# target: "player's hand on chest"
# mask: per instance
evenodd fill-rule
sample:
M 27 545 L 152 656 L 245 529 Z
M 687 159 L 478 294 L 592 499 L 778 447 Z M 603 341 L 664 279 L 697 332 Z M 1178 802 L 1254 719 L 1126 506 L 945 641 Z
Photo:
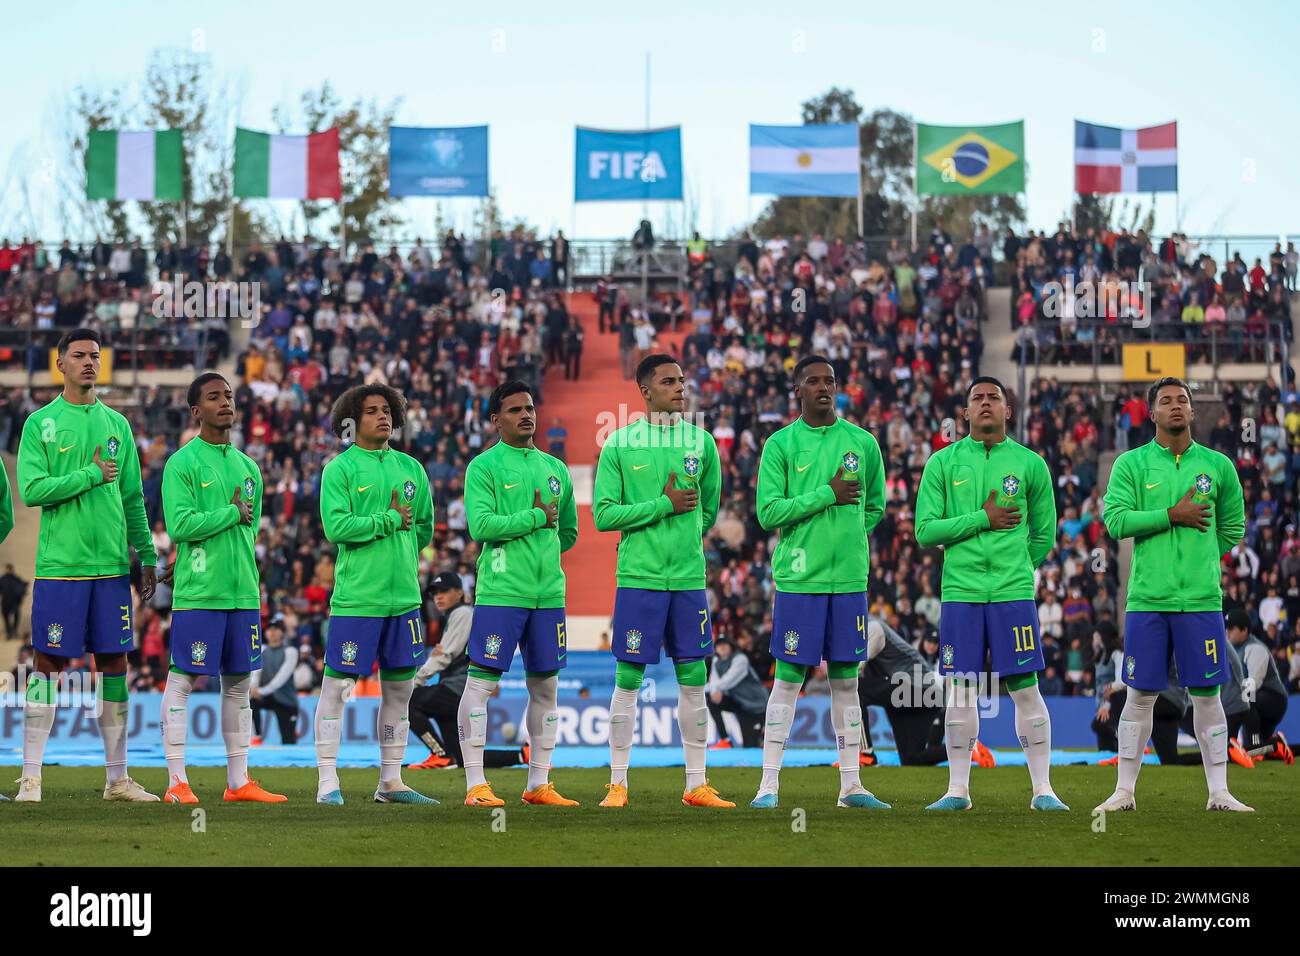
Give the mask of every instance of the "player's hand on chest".
M 625 500 L 632 502 L 647 500 L 661 496 L 671 476 L 676 487 L 698 489 L 703 468 L 703 457 L 700 451 L 694 448 L 677 448 L 673 449 L 629 449 L 622 454 L 622 468 Z
M 861 483 L 865 474 L 865 451 L 859 444 L 836 441 L 828 438 L 815 447 L 798 449 L 788 458 L 786 468 L 787 486 L 792 496 L 814 491 L 818 486 L 826 484 L 838 475 L 845 481 L 855 481 Z
M 234 464 L 228 465 L 217 465 L 205 464 L 199 467 L 194 492 L 198 510 L 203 511 L 217 510 L 224 505 L 232 503 L 238 498 L 252 505 L 257 494 L 257 483 L 251 469 Z
M 355 513 L 371 514 L 389 509 L 394 502 L 394 493 L 398 505 L 412 508 L 416 495 L 416 482 L 394 464 L 376 462 L 355 470 L 349 481 L 349 492 Z
M 1149 468 L 1140 475 L 1137 490 L 1138 510 L 1162 510 L 1175 509 L 1175 514 L 1170 516 L 1175 527 L 1184 527 L 1186 516 L 1200 514 L 1208 521 L 1210 531 L 1215 527 L 1215 513 L 1220 483 L 1215 475 L 1205 468 L 1192 466 L 1173 469 L 1165 468 Z

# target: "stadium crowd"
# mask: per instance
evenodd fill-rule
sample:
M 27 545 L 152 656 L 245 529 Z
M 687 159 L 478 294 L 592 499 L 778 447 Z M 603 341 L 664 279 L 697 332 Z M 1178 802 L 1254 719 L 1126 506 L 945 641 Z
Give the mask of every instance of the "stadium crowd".
M 1220 270 L 1216 257 L 1179 232 L 1157 242 L 1144 231 L 1101 232 L 1090 228 L 1076 237 L 1062 225 L 1054 235 L 1032 232 L 1020 237 L 1009 229 L 1003 241 L 1003 255 L 1013 275 L 1012 327 L 1018 332 L 1016 358 L 1021 350 L 1047 365 L 1119 361 L 1121 343 L 1156 334 L 1162 341 L 1181 340 L 1187 343 L 1188 361 L 1264 361 L 1267 341 L 1281 335 L 1290 343 L 1293 333 L 1290 311 L 1300 260 L 1294 242 L 1276 243 L 1266 260 L 1258 256 L 1250 266 L 1237 250 Z
M 231 439 L 262 466 L 266 492 L 257 552 L 262 569 L 263 620 L 282 614 L 289 644 L 299 650 L 294 686 L 304 693 L 319 685 L 335 557 L 321 534 L 318 506 L 322 464 L 341 449 L 328 427 L 330 405 L 347 386 L 378 380 L 400 389 L 411 403 L 399 445 L 427 464 L 436 514 L 434 542 L 419 557 L 423 586 L 443 571 L 456 571 L 472 590 L 478 546 L 469 538 L 462 484 L 466 464 L 493 439 L 485 402 L 493 386 L 508 378 L 524 378 L 544 402 L 548 378 L 578 376 L 584 334 L 618 334 L 628 362 L 665 342 L 678 349 L 691 386 L 689 407 L 714 433 L 724 473 L 719 520 L 706 542 L 714 623 L 766 680 L 771 676 L 771 538 L 757 524 L 752 495 L 762 441 L 794 416 L 788 375 L 799 356 L 825 354 L 837 368 L 839 412 L 877 434 L 887 464 L 887 512 L 871 538 L 870 607 L 933 662 L 937 659 L 941 554 L 917 546 L 912 526 L 915 491 L 927 457 L 964 432 L 959 411 L 967 386 L 980 370 L 996 250 L 1009 264 L 1019 325 L 1038 314 L 1044 282 L 1067 274 L 1129 277 L 1136 265 L 1154 257 L 1170 293 L 1199 295 L 1210 282 L 1222 296 L 1230 283 L 1177 237 L 1154 246 L 1146 236 L 1007 236 L 999 251 L 987 228 L 960 242 L 938 231 L 916 249 L 896 240 L 883 248 L 821 235 L 746 239 L 735 245 L 690 244 L 688 291 L 643 311 L 611 280 L 596 288 L 598 311 L 585 328 L 561 292 L 569 267 L 568 242 L 516 230 L 477 242 L 449 232 L 438 244 L 380 254 L 367 244 L 346 261 L 332 247 L 307 240 L 252 246 L 233 261 L 221 250 L 159 248 L 151 257 L 137 242 L 44 252 L 39 243 L 0 244 L 0 326 L 58 330 L 82 323 L 109 331 L 156 320 L 140 303 L 182 273 L 221 282 L 261 281 L 263 315 L 248 346 L 235 357 L 238 422 Z M 1104 530 L 1098 481 L 1101 455 L 1150 440 L 1143 394 L 1125 392 L 1105 403 L 1094 389 L 1046 378 L 1015 399 L 1015 422 L 1026 411 L 1021 441 L 1044 455 L 1057 482 L 1058 542 L 1036 577 L 1046 663 L 1044 693 L 1093 695 L 1108 657 L 1105 622 L 1117 620 L 1118 551 Z M 1242 607 L 1271 646 L 1292 689 L 1300 691 L 1300 542 L 1296 488 L 1300 477 L 1300 399 L 1270 382 L 1228 388 L 1207 443 L 1239 460 L 1249 521 L 1245 542 L 1224 560 L 1225 608 Z M 155 388 L 128 412 L 141 450 L 146 505 L 164 567 L 175 553 L 161 518 L 161 464 L 191 434 L 177 389 Z M 166 669 L 170 590 L 165 579 L 141 614 L 132 684 L 150 690 Z M 1296 285 L 1293 248 L 1271 262 L 1257 296 L 1254 269 L 1243 274 L 1238 306 L 1267 308 Z M 16 389 L 0 396 L 0 448 L 14 452 L 24 418 L 53 394 Z M 440 618 L 429 593 L 424 612 L 436 636 Z M 171 320 L 159 321 L 160 334 L 181 334 Z

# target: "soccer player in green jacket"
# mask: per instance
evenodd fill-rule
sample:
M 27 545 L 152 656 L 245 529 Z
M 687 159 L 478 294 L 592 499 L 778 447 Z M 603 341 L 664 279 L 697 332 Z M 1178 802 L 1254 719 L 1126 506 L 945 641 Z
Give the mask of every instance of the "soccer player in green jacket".
M 62 394 L 27 418 L 21 438 L 17 471 L 19 491 L 25 506 L 42 508 L 32 608 L 32 640 L 37 664 L 26 689 L 24 716 L 24 757 L 17 801 L 40 802 L 43 755 L 55 717 L 57 679 L 67 660 L 93 654 L 98 674 L 97 720 L 105 748 L 106 774 L 105 800 L 153 803 L 159 799 L 127 776 L 127 654 L 134 646 L 129 544 L 141 559 L 140 601 L 151 599 L 156 585 L 156 557 L 145 511 L 138 451 L 127 419 L 98 399 L 94 388 L 100 372 L 100 340 L 97 332 L 82 328 L 66 333 L 58 345 L 56 365 L 65 378 Z
M 548 779 L 558 723 L 557 699 L 559 670 L 566 665 L 565 577 L 559 556 L 577 541 L 577 516 L 570 476 L 565 463 L 535 448 L 536 410 L 527 384 L 514 379 L 495 388 L 489 399 L 489 415 L 501 439 L 471 461 L 465 476 L 465 503 L 470 535 L 482 545 L 477 565 L 474 612 L 467 648 L 471 664 L 457 715 L 467 786 L 466 806 L 503 806 L 483 775 L 488 703 L 502 674 L 508 671 L 517 647 L 522 654 L 529 697 L 526 719 L 530 744 L 528 778 L 522 801 L 534 805 L 577 806 L 578 802 L 562 797 Z
M 326 642 L 326 665 L 314 723 L 318 764 L 318 803 L 338 805 L 344 802 L 336 769 L 345 703 L 358 677 L 370 676 L 377 658 L 380 668 L 381 698 L 376 729 L 381 755 L 380 781 L 373 798 L 376 802 L 434 805 L 438 802 L 407 787 L 400 776 L 409 732 L 408 708 L 417 668 L 426 652 L 420 612 L 421 596 L 418 575 L 418 552 L 432 540 L 433 510 L 427 474 L 417 459 L 389 447 L 389 438 L 404 422 L 406 402 L 396 389 L 377 383 L 353 387 L 342 394 L 333 406 L 331 424 L 335 435 L 353 444 L 325 465 L 319 505 L 325 537 L 339 549 Z
M 777 666 L 767 707 L 761 784 L 751 808 L 777 808 L 780 767 L 798 698 L 808 672 L 825 660 L 831 689 L 831 718 L 839 752 L 839 807 L 891 808 L 864 788 L 859 777 L 864 725 L 858 694 L 858 668 L 866 659 L 869 561 L 868 536 L 884 514 L 884 464 L 877 441 L 870 432 L 836 415 L 836 377 L 829 359 L 814 354 L 798 361 L 793 372 L 794 393 L 800 405 L 801 417 L 772 434 L 763 445 L 757 484 L 757 518 L 763 530 L 779 532 L 779 541 L 771 562 L 776 589 L 770 650 Z
M 227 785 L 224 802 L 286 802 L 285 796 L 268 792 L 249 779 L 247 769 L 251 731 L 250 672 L 261 668 L 260 593 L 255 544 L 261 516 L 263 484 L 258 464 L 230 444 L 230 431 L 235 421 L 233 391 L 218 372 L 204 372 L 191 383 L 186 396 L 191 415 L 199 424 L 199 434 L 170 456 L 164 467 L 162 491 L 163 510 L 169 536 L 179 546 L 174 569 L 171 633 L 171 663 L 162 700 L 160 722 L 169 777 L 165 802 L 196 805 L 199 801 L 188 783 L 185 761 L 188 703 L 196 676 L 221 677 L 221 728 L 227 755 Z
M 610 717 L 611 780 L 601 807 L 624 807 L 628 801 L 627 775 L 636 719 L 637 700 L 646 665 L 658 662 L 665 647 L 674 661 L 679 690 L 678 721 L 685 754 L 686 780 L 683 803 L 689 806 L 734 807 L 734 803 L 722 799 L 706 781 L 706 751 L 709 716 L 704 690 L 707 679 L 706 657 L 714 651 L 705 589 L 706 581 L 702 536 L 714 525 L 720 501 L 721 477 L 715 441 L 708 432 L 682 419 L 685 402 L 685 375 L 673 356 L 661 353 L 648 356 L 638 364 L 635 376 L 646 404 L 647 416 L 610 434 L 600 452 L 593 497 L 593 515 L 598 531 L 621 531 L 617 562 L 617 588 L 612 628 L 612 650 L 617 663 Z
M 1193 704 L 1193 722 L 1209 790 L 1208 810 L 1251 812 L 1227 790 L 1228 730 L 1219 692 L 1229 678 L 1220 576 L 1220 559 L 1242 540 L 1245 527 L 1243 493 L 1234 463 L 1225 455 L 1196 443 L 1191 436 L 1195 412 L 1187 383 L 1166 376 L 1148 388 L 1147 402 L 1157 431 L 1152 442 L 1121 454 L 1114 463 L 1104 500 L 1104 522 L 1112 538 L 1134 538 L 1125 615 L 1123 681 L 1129 686 L 1118 726 L 1118 779 L 1116 791 L 1097 810 L 1136 810 L 1134 793 L 1146 743 L 1151 736 L 1154 702 L 1167 685 L 1171 658 Z
M 0 543 L 2 543 L 14 527 L 15 522 L 9 482 L 7 472 L 4 466 L 0 462 Z
M 944 547 L 941 591 L 940 674 L 947 678 L 946 743 L 949 759 L 949 788 L 928 810 L 970 810 L 969 778 L 972 752 L 978 736 L 978 680 L 990 655 L 994 675 L 1002 678 L 1014 704 L 1016 731 L 1026 755 L 1033 791 L 1031 809 L 1063 812 L 1069 808 L 1054 794 L 1050 782 L 1051 720 L 1036 679 L 1044 664 L 1034 591 L 1034 572 L 1053 548 L 1057 520 L 1052 480 L 1044 459 L 1005 434 L 1011 410 L 999 380 L 983 375 L 972 382 L 963 414 L 969 434 L 935 453 L 927 460 L 917 494 L 915 535 L 922 548 Z

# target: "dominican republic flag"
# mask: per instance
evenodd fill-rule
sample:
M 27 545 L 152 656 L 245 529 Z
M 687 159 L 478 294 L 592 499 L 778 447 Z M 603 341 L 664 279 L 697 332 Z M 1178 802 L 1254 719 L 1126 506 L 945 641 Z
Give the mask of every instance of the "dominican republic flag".
M 1177 191 L 1177 122 L 1140 129 L 1124 129 L 1097 125 L 1075 120 L 1075 191 L 1080 194 L 1097 193 L 1148 193 Z

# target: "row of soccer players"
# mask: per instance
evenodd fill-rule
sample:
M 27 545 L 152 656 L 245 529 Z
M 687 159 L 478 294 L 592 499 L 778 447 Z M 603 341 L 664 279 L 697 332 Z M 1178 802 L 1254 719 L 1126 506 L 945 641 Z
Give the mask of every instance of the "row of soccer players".
M 19 489 L 26 505 L 43 507 L 32 625 L 38 667 L 27 688 L 23 771 L 18 800 L 39 800 L 42 755 L 53 719 L 55 678 L 67 659 L 94 652 L 100 672 L 108 799 L 156 800 L 126 776 L 125 649 L 132 645 L 127 542 L 144 563 L 141 597 L 152 595 L 156 560 L 144 515 L 138 458 L 126 419 L 97 400 L 98 337 L 77 329 L 59 345 L 65 392 L 27 420 L 19 456 Z M 979 723 L 972 680 L 990 657 L 1015 703 L 1018 735 L 1027 755 L 1035 809 L 1065 810 L 1049 784 L 1050 721 L 1035 675 L 1044 666 L 1033 594 L 1033 572 L 1051 550 L 1056 522 L 1051 476 L 1042 458 L 1005 435 L 1010 409 L 1001 383 L 983 376 L 971 384 L 964 413 L 969 435 L 930 457 L 918 493 L 915 534 L 922 547 L 944 547 L 940 667 L 949 680 L 946 718 L 950 789 L 930 810 L 968 809 L 969 771 Z M 757 487 L 758 522 L 780 536 L 772 561 L 776 593 L 771 651 L 778 662 L 766 718 L 762 779 L 751 807 L 777 807 L 780 765 L 798 696 L 809 669 L 827 661 L 840 763 L 839 806 L 887 809 L 858 778 L 862 725 L 856 677 L 867 646 L 868 537 L 884 510 L 884 462 L 873 434 L 837 416 L 832 364 L 814 355 L 795 365 L 794 386 L 801 416 L 764 443 Z M 646 667 L 667 652 L 676 665 L 688 806 L 730 806 L 706 780 L 705 660 L 712 652 L 702 541 L 717 517 L 721 480 L 713 437 L 684 419 L 685 375 L 671 355 L 644 358 L 635 372 L 648 415 L 611 435 L 601 451 L 592 502 L 597 529 L 620 532 L 613 628 L 616 677 L 610 720 L 611 779 L 601 806 L 625 807 L 638 692 Z M 1130 809 L 1155 695 L 1165 687 L 1171 655 L 1192 695 L 1212 808 L 1245 809 L 1226 789 L 1226 724 L 1218 697 L 1223 630 L 1217 559 L 1240 540 L 1244 527 L 1241 488 L 1229 459 L 1191 441 L 1192 404 L 1186 384 L 1166 378 L 1149 391 L 1156 439 L 1117 460 L 1105 501 L 1110 534 L 1137 539 L 1128 596 L 1124 679 L 1132 689 L 1120 725 L 1119 786 L 1104 808 Z M 349 389 L 334 406 L 332 428 L 352 444 L 324 469 L 321 496 L 323 533 L 339 550 L 316 728 L 320 803 L 342 803 L 336 767 L 343 710 L 354 680 L 380 666 L 382 697 L 376 728 L 381 751 L 378 802 L 433 803 L 401 781 L 413 678 L 426 650 L 419 617 L 418 552 L 432 537 L 432 503 L 424 467 L 387 443 L 405 413 L 402 396 L 384 385 Z M 536 411 L 526 385 L 511 381 L 493 391 L 489 410 L 500 440 L 468 465 L 465 492 L 470 534 L 481 543 L 468 677 L 458 714 L 469 806 L 500 806 L 483 772 L 488 700 L 519 649 L 526 672 L 530 750 L 526 803 L 574 806 L 548 780 L 557 723 L 557 676 L 567 657 L 561 554 L 577 541 L 576 507 L 567 467 L 535 447 Z M 187 399 L 201 432 L 165 464 L 162 500 L 169 533 L 176 542 L 172 662 L 161 714 L 171 802 L 197 802 L 183 769 L 187 700 L 196 674 L 222 675 L 222 728 L 228 755 L 227 800 L 281 801 L 248 779 L 249 673 L 260 665 L 259 600 L 254 544 L 263 491 L 258 465 L 229 444 L 234 398 L 225 378 L 209 371 L 193 381 Z

